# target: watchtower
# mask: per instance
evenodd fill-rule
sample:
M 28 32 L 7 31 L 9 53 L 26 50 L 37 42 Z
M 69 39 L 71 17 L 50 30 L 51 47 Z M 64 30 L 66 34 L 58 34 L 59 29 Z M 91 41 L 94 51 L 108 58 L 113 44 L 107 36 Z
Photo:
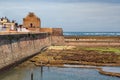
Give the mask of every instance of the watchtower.
M 31 12 L 24 18 L 23 19 L 23 26 L 26 28 L 41 28 L 41 22 L 40 18 L 39 18 L 32 12 Z

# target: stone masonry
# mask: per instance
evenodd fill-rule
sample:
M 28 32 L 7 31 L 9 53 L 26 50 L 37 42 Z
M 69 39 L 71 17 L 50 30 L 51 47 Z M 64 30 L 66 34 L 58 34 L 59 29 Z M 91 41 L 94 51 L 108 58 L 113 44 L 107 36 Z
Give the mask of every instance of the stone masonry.
M 52 45 L 50 43 L 50 36 L 46 33 L 39 33 L 31 34 L 27 33 L 29 34 L 20 34 L 4 35 L 0 35 L 0 69 L 4 68 L 4 67 L 9 65 L 15 63 L 20 60 L 28 57 L 37 53 L 41 51 L 41 49 L 47 46 L 48 46 Z
M 26 28 L 40 28 L 41 26 L 41 22 L 40 18 L 37 17 L 34 13 L 30 12 L 24 19 L 23 17 L 23 26 Z

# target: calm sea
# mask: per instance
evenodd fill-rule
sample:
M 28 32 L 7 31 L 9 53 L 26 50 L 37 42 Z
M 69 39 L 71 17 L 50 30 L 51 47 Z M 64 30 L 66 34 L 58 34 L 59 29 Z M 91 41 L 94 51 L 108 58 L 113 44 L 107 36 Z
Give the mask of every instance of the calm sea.
M 63 32 L 64 36 L 120 36 L 120 32 L 64 32 L 64 34 Z

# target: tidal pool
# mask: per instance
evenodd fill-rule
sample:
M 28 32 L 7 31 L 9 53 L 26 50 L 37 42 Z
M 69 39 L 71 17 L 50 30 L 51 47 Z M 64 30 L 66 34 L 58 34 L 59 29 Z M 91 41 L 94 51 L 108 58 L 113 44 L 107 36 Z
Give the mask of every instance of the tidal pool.
M 97 67 L 99 66 L 95 66 L 83 65 L 63 65 L 66 67 L 71 67 L 78 68 L 82 67 L 89 68 L 102 68 L 103 71 L 116 73 L 120 73 L 120 67 L 115 67 L 105 66 L 101 66 Z
M 120 73 L 120 67 L 102 67 L 103 71 L 109 72 Z
M 1 74 L 0 75 L 0 80 L 31 80 L 31 75 L 33 72 L 33 80 L 120 80 L 120 78 L 116 77 L 108 76 L 99 74 L 99 72 L 97 70 L 93 69 L 77 68 L 69 68 L 53 67 L 37 67 L 33 68 L 21 68 L 23 69 L 19 68 L 20 69 L 15 68 Z

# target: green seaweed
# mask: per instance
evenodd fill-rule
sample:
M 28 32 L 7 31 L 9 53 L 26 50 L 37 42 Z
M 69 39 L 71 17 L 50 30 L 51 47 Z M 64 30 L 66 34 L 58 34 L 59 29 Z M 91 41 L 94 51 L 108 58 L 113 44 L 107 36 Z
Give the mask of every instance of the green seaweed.
M 120 55 L 120 48 L 118 47 L 93 47 L 91 48 L 84 48 L 84 50 L 92 50 L 102 52 L 112 52 Z

